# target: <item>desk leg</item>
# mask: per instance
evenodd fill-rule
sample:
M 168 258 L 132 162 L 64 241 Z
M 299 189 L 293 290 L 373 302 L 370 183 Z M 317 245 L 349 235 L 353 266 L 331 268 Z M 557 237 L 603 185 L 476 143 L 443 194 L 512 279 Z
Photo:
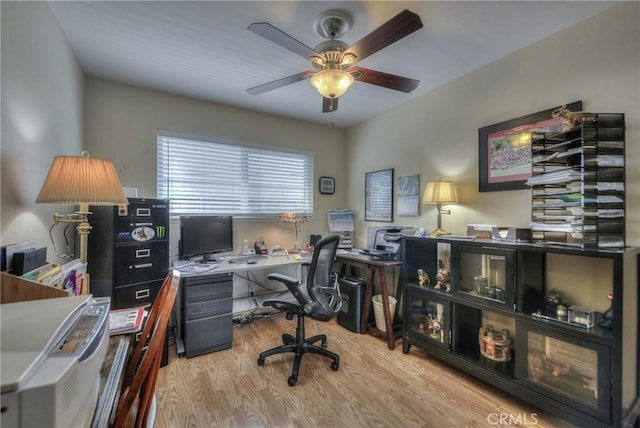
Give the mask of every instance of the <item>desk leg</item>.
M 366 285 L 361 323 L 361 328 L 360 330 L 361 334 L 365 334 L 367 330 L 367 326 L 370 313 L 370 309 L 372 304 L 371 300 L 374 288 L 375 270 L 370 268 L 367 271 Z
M 391 314 L 389 309 L 389 298 L 388 289 L 385 272 L 383 268 L 380 268 L 379 277 L 380 275 L 380 282 L 382 298 L 383 309 L 385 321 L 386 329 L 386 335 L 389 349 L 394 350 L 395 344 L 393 326 L 393 317 L 395 313 Z

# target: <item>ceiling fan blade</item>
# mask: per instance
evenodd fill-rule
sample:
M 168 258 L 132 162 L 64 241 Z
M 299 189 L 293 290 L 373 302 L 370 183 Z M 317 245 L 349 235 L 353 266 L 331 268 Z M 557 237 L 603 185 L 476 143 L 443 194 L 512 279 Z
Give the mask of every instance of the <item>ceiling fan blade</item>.
M 418 80 L 395 75 L 374 70 L 358 67 L 352 67 L 349 71 L 354 77 L 358 81 L 383 87 L 406 93 L 410 93 L 419 85 L 420 81 Z
M 250 88 L 246 90 L 247 93 L 253 95 L 259 95 L 269 91 L 283 87 L 287 85 L 295 83 L 305 79 L 316 72 L 308 70 L 300 73 L 289 76 L 279 79 L 260 85 Z
M 296 54 L 308 59 L 313 55 L 318 55 L 318 53 L 313 49 L 285 33 L 268 23 L 264 22 L 249 24 L 248 30 Z
M 322 110 L 323 113 L 325 113 L 337 111 L 338 107 L 338 98 L 333 98 L 333 99 L 325 97 L 323 97 Z
M 382 25 L 346 49 L 342 56 L 348 53 L 354 54 L 358 62 L 369 56 L 403 38 L 423 27 L 422 21 L 418 15 L 406 9 L 405 9 Z

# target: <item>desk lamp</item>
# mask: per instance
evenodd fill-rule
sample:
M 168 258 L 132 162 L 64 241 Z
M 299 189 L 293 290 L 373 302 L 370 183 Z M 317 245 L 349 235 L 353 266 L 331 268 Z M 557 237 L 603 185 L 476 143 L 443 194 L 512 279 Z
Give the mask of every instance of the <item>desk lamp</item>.
M 80 156 L 56 156 L 53 161 L 48 174 L 36 201 L 37 203 L 71 205 L 79 205 L 79 210 L 74 213 L 68 214 L 53 213 L 53 225 L 60 223 L 77 223 L 80 245 L 80 262 L 87 263 L 87 251 L 88 235 L 91 229 L 88 221 L 89 205 L 127 205 L 128 201 L 124 193 L 113 164 L 109 161 L 90 157 L 85 150 Z
M 292 212 L 286 212 L 281 214 L 280 219 L 281 222 L 290 223 L 294 223 L 295 233 L 295 243 L 293 248 L 288 253 L 299 253 L 300 249 L 298 245 L 298 224 L 301 223 L 307 222 L 307 217 L 300 213 Z
M 436 204 L 438 212 L 437 221 L 437 229 L 430 233 L 430 236 L 440 236 L 449 234 L 441 226 L 441 214 L 450 214 L 450 210 L 442 210 L 442 204 L 453 204 L 457 203 L 457 197 L 454 182 L 438 180 L 440 181 L 427 183 L 422 199 L 424 204 Z

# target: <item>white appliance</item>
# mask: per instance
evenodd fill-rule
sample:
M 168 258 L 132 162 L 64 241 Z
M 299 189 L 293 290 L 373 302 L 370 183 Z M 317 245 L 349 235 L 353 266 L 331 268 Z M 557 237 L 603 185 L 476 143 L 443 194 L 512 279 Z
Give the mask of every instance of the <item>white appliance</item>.
M 1 351 L 1 402 L 2 410 L 0 421 L 1 427 L 85 427 L 90 425 L 95 410 L 100 384 L 100 370 L 109 344 L 109 298 L 94 298 L 90 295 L 86 295 L 6 304 L 0 305 Z
M 369 255 L 376 256 L 385 259 L 395 259 L 397 258 L 402 236 L 406 234 L 412 228 L 403 226 L 388 226 L 384 227 L 368 227 L 367 247 Z

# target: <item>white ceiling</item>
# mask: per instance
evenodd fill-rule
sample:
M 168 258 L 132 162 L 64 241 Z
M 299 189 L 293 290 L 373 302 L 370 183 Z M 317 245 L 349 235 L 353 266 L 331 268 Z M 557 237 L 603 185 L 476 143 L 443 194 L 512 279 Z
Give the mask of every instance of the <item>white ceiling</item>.
M 380 114 L 465 74 L 571 25 L 578 23 L 615 4 L 610 1 L 396 1 L 374 2 L 308 1 L 199 1 L 124 1 L 51 1 L 51 6 L 83 69 L 87 75 L 243 108 L 339 127 L 348 127 Z M 314 30 L 313 22 L 321 12 L 336 8 L 348 11 L 353 17 L 352 29 L 340 39 L 351 45 L 405 8 L 417 13 L 423 21 L 423 28 L 358 63 L 364 67 L 421 80 L 419 87 L 408 95 L 357 81 L 339 101 L 339 110 L 333 113 L 321 113 L 322 98 L 306 80 L 258 96 L 246 94 L 246 89 L 312 68 L 305 59 L 247 30 L 248 25 L 255 22 L 267 22 L 312 48 L 323 40 Z

